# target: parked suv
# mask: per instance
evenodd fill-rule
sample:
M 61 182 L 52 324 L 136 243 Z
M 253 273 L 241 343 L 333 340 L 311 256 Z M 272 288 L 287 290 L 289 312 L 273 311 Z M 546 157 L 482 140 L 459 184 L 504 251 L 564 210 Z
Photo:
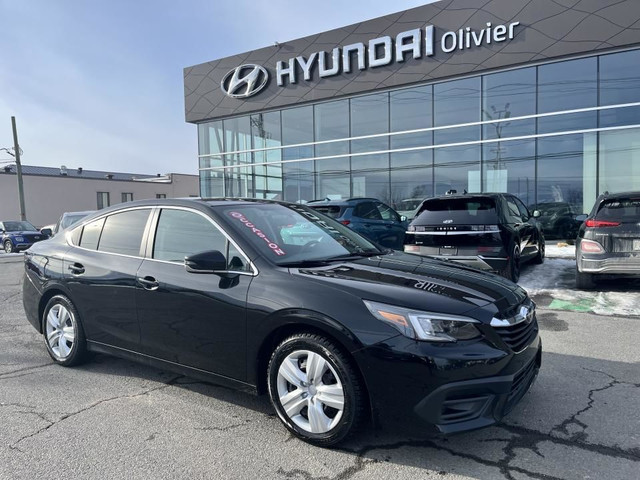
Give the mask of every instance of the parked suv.
M 621 275 L 640 275 L 640 192 L 625 192 L 627 193 L 610 194 L 606 193 L 598 197 L 590 214 L 577 217 L 585 220 L 580 227 L 576 244 L 576 287 L 582 289 L 589 289 L 595 286 L 594 279 L 596 275 L 604 274 Z
M 42 336 L 44 346 L 55 363 L 69 368 L 85 359 L 87 351 L 107 353 L 253 393 L 268 393 L 275 412 L 292 435 L 324 447 L 341 441 L 366 419 L 374 417 L 378 424 L 419 423 L 427 430 L 451 433 L 492 425 L 513 409 L 532 384 L 541 364 L 542 348 L 534 305 L 524 289 L 501 277 L 454 264 L 379 248 L 360 234 L 306 206 L 263 200 L 231 200 L 168 199 L 132 202 L 101 210 L 48 241 L 37 244 L 26 253 L 23 298 L 27 319 Z M 52 381 L 61 374 L 53 370 L 45 371 Z M 79 377 L 88 389 L 92 380 L 84 375 Z
M 404 244 L 405 232 L 408 224 L 406 217 L 400 215 L 389 206 L 374 198 L 351 198 L 346 200 L 323 200 L 308 202 L 308 206 L 326 215 L 331 217 L 384 247 L 401 250 Z
M 4 221 L 0 223 L 0 238 L 1 244 L 7 254 L 27 249 L 36 242 L 49 238 L 48 232 L 42 233 L 30 223 L 26 221 Z
M 451 260 L 485 270 L 493 270 L 515 282 L 519 280 L 521 263 L 530 259 L 539 264 L 544 261 L 545 251 L 545 242 L 543 232 L 534 217 L 540 216 L 536 210 L 532 214 L 517 197 L 504 193 L 488 193 L 482 194 L 446 195 L 425 200 L 418 210 L 418 214 L 409 226 L 404 248 L 405 252 Z

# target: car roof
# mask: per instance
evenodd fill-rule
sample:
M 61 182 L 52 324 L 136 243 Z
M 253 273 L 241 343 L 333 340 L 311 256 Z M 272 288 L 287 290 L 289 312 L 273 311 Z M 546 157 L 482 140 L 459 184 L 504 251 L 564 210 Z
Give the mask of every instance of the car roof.
M 460 199 L 469 198 L 467 199 L 476 198 L 490 198 L 494 199 L 499 198 L 506 196 L 514 196 L 508 193 L 492 192 L 486 193 L 480 193 L 452 194 L 448 194 L 440 195 L 428 198 L 423 201 L 450 199 Z
M 87 211 L 81 211 L 65 212 L 64 211 L 63 216 L 70 215 L 89 215 L 95 212 L 97 210 L 89 210 Z
M 379 199 L 371 197 L 352 197 L 352 198 L 336 200 L 328 199 L 322 199 L 309 201 L 308 204 L 311 206 L 319 206 L 323 205 L 340 206 L 344 206 L 351 205 L 360 201 L 380 201 Z
M 628 192 L 624 192 L 610 193 L 606 192 L 600 195 L 601 200 L 609 199 L 622 198 L 632 197 L 636 197 L 640 196 L 640 191 L 626 191 Z

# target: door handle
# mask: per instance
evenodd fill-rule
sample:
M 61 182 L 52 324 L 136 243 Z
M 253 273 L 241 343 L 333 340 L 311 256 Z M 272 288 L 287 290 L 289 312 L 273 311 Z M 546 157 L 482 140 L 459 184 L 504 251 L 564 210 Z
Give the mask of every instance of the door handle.
M 68 266 L 68 270 L 70 270 L 73 275 L 80 275 L 84 273 L 85 269 L 83 265 L 78 263 L 74 263 Z
M 151 291 L 156 290 L 159 288 L 159 283 L 155 278 L 150 276 L 143 277 L 145 278 L 139 277 L 137 279 L 138 283 L 140 283 L 144 289 L 149 290 Z

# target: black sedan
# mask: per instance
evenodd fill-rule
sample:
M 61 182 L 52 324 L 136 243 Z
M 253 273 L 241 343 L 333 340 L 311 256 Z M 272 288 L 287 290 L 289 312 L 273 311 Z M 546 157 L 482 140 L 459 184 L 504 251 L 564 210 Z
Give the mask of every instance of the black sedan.
M 506 193 L 468 194 L 446 195 L 425 200 L 419 208 L 416 218 L 409 225 L 404 248 L 405 252 L 454 261 L 480 269 L 496 271 L 501 275 L 515 282 L 519 281 L 521 264 L 530 260 L 538 264 L 543 263 L 545 255 L 545 238 L 540 224 L 535 219 L 541 215 L 539 211 L 530 211 L 516 196 Z
M 259 200 L 189 200 L 140 201 L 99 211 L 46 243 L 37 244 L 26 253 L 23 297 L 27 318 L 41 334 L 52 360 L 68 367 L 84 361 L 87 351 L 107 353 L 258 394 L 268 393 L 279 418 L 294 435 L 317 445 L 328 446 L 343 440 L 358 424 L 371 417 L 383 424 L 409 419 L 448 434 L 491 425 L 507 414 L 527 391 L 541 366 L 541 346 L 534 306 L 524 290 L 506 279 L 457 265 L 392 251 L 383 251 L 347 227 L 304 206 Z

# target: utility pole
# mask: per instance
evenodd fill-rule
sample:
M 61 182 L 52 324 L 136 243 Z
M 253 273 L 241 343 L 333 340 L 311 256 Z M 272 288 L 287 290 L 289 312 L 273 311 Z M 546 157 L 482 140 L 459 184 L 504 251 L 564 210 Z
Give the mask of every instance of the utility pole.
M 11 117 L 14 145 L 14 152 L 16 164 L 18 186 L 18 190 L 20 207 L 20 216 L 22 221 L 26 221 L 26 216 L 25 203 L 23 182 L 22 173 L 22 168 L 20 156 L 20 149 L 18 141 L 16 122 L 14 116 Z

